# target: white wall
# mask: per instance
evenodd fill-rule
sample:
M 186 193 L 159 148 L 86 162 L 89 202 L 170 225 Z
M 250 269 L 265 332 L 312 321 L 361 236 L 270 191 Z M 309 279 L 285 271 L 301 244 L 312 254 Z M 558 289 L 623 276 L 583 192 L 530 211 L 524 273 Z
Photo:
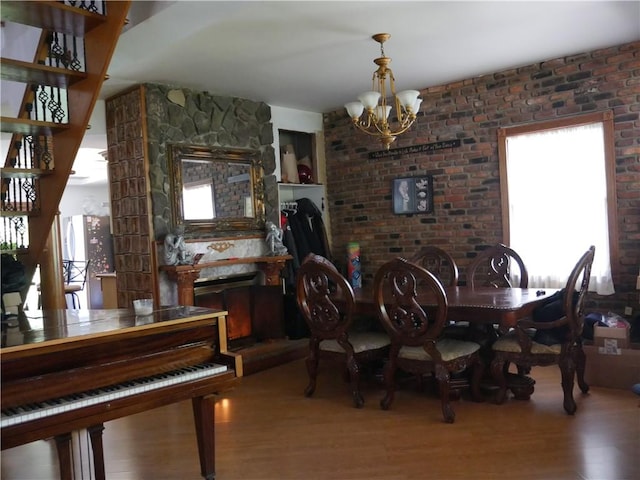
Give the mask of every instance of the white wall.
M 103 184 L 92 184 L 88 186 L 67 186 L 63 194 L 59 207 L 61 218 L 76 215 L 88 214 L 97 215 L 110 215 L 110 199 L 107 183 Z

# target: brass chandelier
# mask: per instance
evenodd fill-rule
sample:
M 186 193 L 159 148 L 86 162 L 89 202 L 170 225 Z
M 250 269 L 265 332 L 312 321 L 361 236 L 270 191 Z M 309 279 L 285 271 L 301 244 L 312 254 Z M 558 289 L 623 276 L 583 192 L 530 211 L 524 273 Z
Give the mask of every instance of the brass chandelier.
M 345 107 L 354 125 L 360 130 L 366 134 L 379 137 L 381 142 L 387 150 L 395 140 L 397 136 L 407 131 L 416 120 L 416 115 L 419 110 L 422 99 L 418 98 L 420 92 L 416 90 L 407 90 L 395 93 L 395 81 L 392 70 L 388 66 L 392 60 L 384 54 L 384 42 L 390 38 L 390 34 L 380 33 L 372 36 L 373 40 L 380 43 L 381 56 L 373 61 L 379 67 L 374 72 L 372 82 L 372 90 L 359 95 L 357 101 L 346 103 Z M 388 123 L 393 104 L 395 108 L 396 120 L 393 126 Z M 392 98 L 386 100 L 389 93 Z M 387 78 L 389 83 L 387 90 Z

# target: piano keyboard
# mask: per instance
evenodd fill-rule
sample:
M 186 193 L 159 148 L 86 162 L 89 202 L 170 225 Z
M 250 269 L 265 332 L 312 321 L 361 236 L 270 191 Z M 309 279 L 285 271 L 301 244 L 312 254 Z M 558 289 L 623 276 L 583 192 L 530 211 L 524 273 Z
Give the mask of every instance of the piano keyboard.
M 64 397 L 2 410 L 0 414 L 0 428 L 23 423 L 33 420 L 42 418 L 137 394 L 221 373 L 227 371 L 227 366 L 211 363 L 195 365 L 157 375 L 124 382 L 110 386 L 85 392 L 74 394 Z

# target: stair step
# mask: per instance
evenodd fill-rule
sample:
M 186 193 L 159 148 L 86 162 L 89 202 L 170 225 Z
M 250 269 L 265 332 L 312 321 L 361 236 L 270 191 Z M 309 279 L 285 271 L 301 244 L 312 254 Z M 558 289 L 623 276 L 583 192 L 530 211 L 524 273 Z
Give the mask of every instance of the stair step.
M 26 135 L 42 135 L 51 136 L 69 129 L 69 125 L 51 122 L 39 121 L 22 118 L 14 118 L 1 116 L 0 119 L 0 131 L 11 133 L 20 133 Z
M 86 73 L 67 69 L 25 62 L 13 59 L 4 58 L 0 58 L 0 71 L 2 79 L 23 83 L 35 83 L 40 85 L 44 85 L 65 88 L 79 81 L 83 80 L 87 77 Z
M 40 178 L 47 175 L 51 175 L 53 172 L 52 170 L 38 169 L 17 168 L 7 167 L 8 168 L 3 168 L 0 174 L 2 178 Z
M 0 209 L 0 217 L 4 218 L 19 217 L 34 217 L 39 215 L 39 212 L 30 211 L 12 210 L 6 210 L 2 209 L 1 211 Z
M 28 1 L 20 0 L 14 1 L 2 0 L 2 16 L 3 20 L 41 28 L 48 30 L 82 37 L 88 32 L 105 22 L 105 16 L 58 2 L 48 1 Z
M 15 255 L 19 257 L 23 256 L 29 253 L 27 249 L 19 249 L 21 248 L 16 249 L 10 248 L 12 249 L 0 249 L 1 254 L 8 254 Z

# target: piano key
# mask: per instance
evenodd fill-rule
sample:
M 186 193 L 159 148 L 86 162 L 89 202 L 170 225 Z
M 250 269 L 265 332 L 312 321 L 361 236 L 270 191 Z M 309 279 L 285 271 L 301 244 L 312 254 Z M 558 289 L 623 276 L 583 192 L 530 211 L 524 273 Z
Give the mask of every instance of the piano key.
M 15 407 L 4 409 L 0 412 L 0 428 L 23 423 L 36 419 L 54 415 L 105 402 L 188 381 L 215 375 L 227 371 L 227 366 L 216 364 L 208 363 L 199 365 L 186 367 L 178 370 L 126 382 L 88 391 L 73 394 L 60 398 L 48 400 L 39 404 L 32 403 Z

